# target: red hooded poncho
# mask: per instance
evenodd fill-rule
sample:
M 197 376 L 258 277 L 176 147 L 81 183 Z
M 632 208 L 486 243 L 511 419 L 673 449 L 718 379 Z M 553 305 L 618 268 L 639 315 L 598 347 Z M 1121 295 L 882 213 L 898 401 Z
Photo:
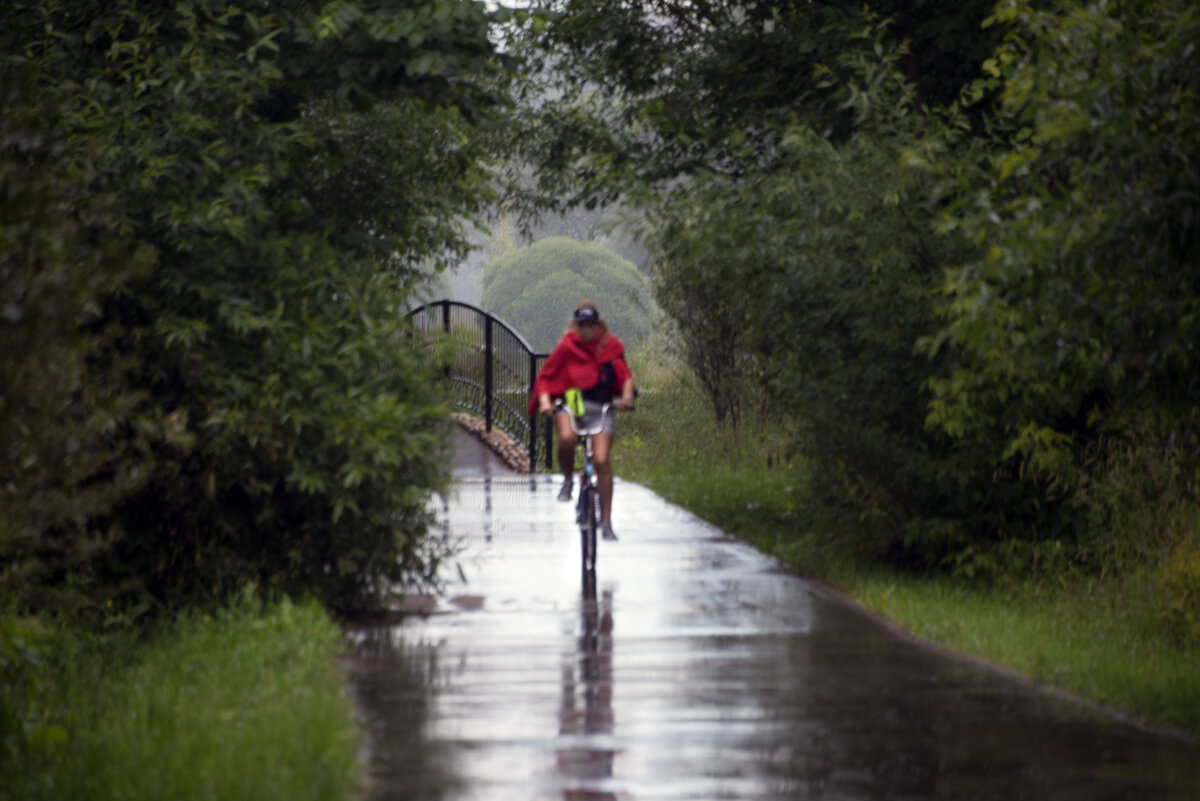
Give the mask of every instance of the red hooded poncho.
M 568 331 L 547 359 L 536 378 L 528 406 L 528 415 L 533 416 L 537 410 L 537 400 L 540 394 L 546 393 L 553 397 L 560 396 L 568 389 L 575 388 L 585 390 L 594 387 L 599 379 L 600 366 L 612 361 L 616 382 L 615 392 L 619 394 L 625 382 L 632 375 L 624 358 L 624 346 L 616 336 L 610 333 L 604 341 L 596 346 L 588 346 L 575 331 Z

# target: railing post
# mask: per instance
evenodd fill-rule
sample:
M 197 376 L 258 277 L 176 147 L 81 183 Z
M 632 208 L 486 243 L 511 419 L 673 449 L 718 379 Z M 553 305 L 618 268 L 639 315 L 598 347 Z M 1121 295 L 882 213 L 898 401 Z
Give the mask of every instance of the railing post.
M 529 418 L 529 464 L 531 473 L 536 472 L 537 455 L 536 451 L 537 433 L 537 422 L 538 412 L 535 398 L 535 412 Z M 537 355 L 531 351 L 529 355 L 529 378 L 528 382 L 529 392 L 532 393 L 536 379 L 537 367 L 536 369 Z
M 442 308 L 443 326 L 444 332 L 448 335 L 451 329 L 450 316 L 450 302 L 448 299 L 441 302 Z M 443 369 L 443 377 L 448 380 L 451 376 L 452 370 L 451 366 L 448 362 Z
M 493 318 L 491 314 L 487 314 L 485 321 L 485 414 L 486 432 L 492 432 L 493 414 L 494 376 L 493 369 Z

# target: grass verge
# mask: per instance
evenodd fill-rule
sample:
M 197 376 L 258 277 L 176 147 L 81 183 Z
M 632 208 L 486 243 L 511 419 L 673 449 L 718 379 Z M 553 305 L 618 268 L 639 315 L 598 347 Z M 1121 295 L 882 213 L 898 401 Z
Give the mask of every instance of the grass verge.
M 17 711 L 25 735 L 18 751 L 7 754 L 0 798 L 29 800 L 70 798 L 78 801 L 115 799 L 336 800 L 350 798 L 356 788 L 355 770 L 359 741 L 350 701 L 342 695 L 342 677 L 334 658 L 344 644 L 339 631 L 318 604 L 277 603 L 264 608 L 249 596 L 218 614 L 187 617 L 137 638 L 127 633 L 100 635 L 75 629 L 48 630 L 26 620 L 21 626 L 24 644 L 31 647 L 36 676 L 26 684 Z
M 667 368 L 638 364 L 639 380 L 651 390 L 640 397 L 637 413 L 620 420 L 620 442 L 612 457 L 619 476 L 645 484 L 667 499 L 779 558 L 802 575 L 824 580 L 916 636 L 1014 670 L 1043 685 L 1081 696 L 1144 723 L 1200 735 L 1200 650 L 1194 642 L 1182 643 L 1148 614 L 1146 576 L 1015 583 L 1000 590 L 951 579 L 915 576 L 863 559 L 833 536 L 834 526 L 806 499 L 807 464 L 801 459 L 789 460 L 787 442 L 752 420 L 735 433 L 716 425 L 706 403 L 684 376 Z

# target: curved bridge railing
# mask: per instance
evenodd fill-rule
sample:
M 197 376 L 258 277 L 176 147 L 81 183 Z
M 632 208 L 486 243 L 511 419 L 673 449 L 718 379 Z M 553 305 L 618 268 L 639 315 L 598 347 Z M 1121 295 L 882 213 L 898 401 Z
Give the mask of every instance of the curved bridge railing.
M 550 427 L 549 420 L 539 427 L 538 417 L 526 415 L 526 406 L 536 375 L 548 354 L 535 352 L 520 334 L 502 320 L 479 308 L 459 301 L 439 300 L 421 306 L 409 312 L 416 334 L 429 344 L 440 343 L 443 348 L 443 375 L 451 385 L 452 398 L 456 405 L 483 417 L 488 432 L 495 427 L 506 433 L 522 446 L 530 458 L 531 470 L 540 462 L 551 468 Z

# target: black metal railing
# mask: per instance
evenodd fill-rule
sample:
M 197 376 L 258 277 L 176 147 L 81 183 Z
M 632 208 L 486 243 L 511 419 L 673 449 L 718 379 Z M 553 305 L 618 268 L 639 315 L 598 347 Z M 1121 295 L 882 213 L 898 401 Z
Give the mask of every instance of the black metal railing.
M 453 403 L 483 417 L 488 432 L 497 427 L 519 443 L 529 456 L 531 471 L 540 463 L 551 468 L 550 421 L 539 426 L 537 416 L 526 415 L 527 404 L 536 375 L 548 354 L 535 352 L 521 335 L 501 319 L 475 306 L 458 301 L 440 300 L 422 305 L 408 313 L 416 332 L 429 346 L 438 345 L 445 379 L 450 383 Z

